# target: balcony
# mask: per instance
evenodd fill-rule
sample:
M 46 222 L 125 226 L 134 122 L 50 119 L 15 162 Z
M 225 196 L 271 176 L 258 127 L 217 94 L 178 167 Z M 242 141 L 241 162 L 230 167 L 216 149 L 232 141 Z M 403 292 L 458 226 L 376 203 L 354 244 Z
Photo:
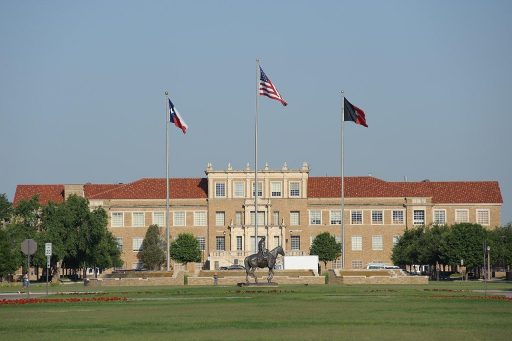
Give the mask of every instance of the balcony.
M 256 252 L 252 251 L 236 250 L 238 251 L 214 251 L 212 252 L 210 257 L 221 258 L 228 259 L 234 257 L 246 257 Z M 304 251 L 298 250 L 285 250 L 285 255 L 290 256 L 302 256 L 306 255 Z

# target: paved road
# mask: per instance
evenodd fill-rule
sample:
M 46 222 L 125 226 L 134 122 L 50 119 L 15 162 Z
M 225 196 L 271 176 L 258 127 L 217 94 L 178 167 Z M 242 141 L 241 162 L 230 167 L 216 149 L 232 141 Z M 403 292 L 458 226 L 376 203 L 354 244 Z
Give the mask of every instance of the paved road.
M 46 292 L 30 292 L 27 296 L 27 292 L 11 292 L 9 293 L 0 293 L 0 300 L 7 299 L 11 300 L 12 299 L 21 299 L 29 297 L 33 297 L 31 298 L 37 297 L 46 296 Z M 53 292 L 49 292 L 49 294 L 54 294 Z

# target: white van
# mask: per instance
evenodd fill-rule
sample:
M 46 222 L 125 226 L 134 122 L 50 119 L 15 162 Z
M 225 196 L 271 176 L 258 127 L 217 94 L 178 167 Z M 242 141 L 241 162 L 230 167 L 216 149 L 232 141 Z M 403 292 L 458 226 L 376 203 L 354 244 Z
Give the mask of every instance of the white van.
M 367 269 L 400 269 L 400 267 L 394 265 L 390 265 L 382 263 L 370 263 L 367 265 Z

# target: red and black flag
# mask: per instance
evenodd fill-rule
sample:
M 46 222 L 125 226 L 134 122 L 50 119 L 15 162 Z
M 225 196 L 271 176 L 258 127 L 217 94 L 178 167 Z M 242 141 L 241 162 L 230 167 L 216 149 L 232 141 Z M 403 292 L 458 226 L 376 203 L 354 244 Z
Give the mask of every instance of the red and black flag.
M 357 124 L 365 126 L 363 127 L 368 127 L 365 117 L 365 112 L 361 109 L 357 107 L 352 104 L 345 98 L 344 99 L 344 121 L 352 121 L 356 123 Z

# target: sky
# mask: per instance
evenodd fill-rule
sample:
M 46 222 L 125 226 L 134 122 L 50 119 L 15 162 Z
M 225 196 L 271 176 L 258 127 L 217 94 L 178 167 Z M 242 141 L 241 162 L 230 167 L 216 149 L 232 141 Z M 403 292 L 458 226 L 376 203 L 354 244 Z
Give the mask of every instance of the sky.
M 259 97 L 259 165 L 279 170 L 286 161 L 290 169 L 299 169 L 307 161 L 313 176 L 339 176 L 340 168 L 341 89 L 353 104 L 365 110 L 368 128 L 348 122 L 344 126 L 345 176 L 373 176 L 388 181 L 461 181 L 498 180 L 503 195 L 502 224 L 512 222 L 512 161 L 510 147 L 512 76 L 512 1 L 264 1 L 110 1 L 79 2 L 59 1 L 0 1 L 0 189 L 12 202 L 17 184 L 126 183 L 145 177 L 165 177 L 165 90 L 190 128 L 185 135 L 173 126 L 170 132 L 170 177 L 202 177 L 209 161 L 217 169 L 254 167 L 254 135 L 256 104 L 256 58 L 289 105 L 285 107 L 265 97 Z

